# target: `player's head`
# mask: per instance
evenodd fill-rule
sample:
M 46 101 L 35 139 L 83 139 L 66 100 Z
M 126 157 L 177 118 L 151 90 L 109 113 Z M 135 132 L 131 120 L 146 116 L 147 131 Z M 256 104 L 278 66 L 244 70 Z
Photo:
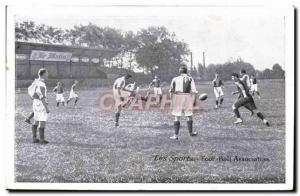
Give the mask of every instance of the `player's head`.
M 61 82 L 57 82 L 57 85 L 60 86 L 63 84 Z
M 239 74 L 237 73 L 232 73 L 231 76 L 232 76 L 232 80 L 236 82 L 237 81 L 239 80 Z
M 158 76 L 156 75 L 153 77 L 156 79 L 158 79 Z
M 48 72 L 45 68 L 41 68 L 40 70 L 39 68 L 38 74 L 39 78 L 47 79 L 48 77 Z
M 215 77 L 218 78 L 219 74 L 218 72 L 215 72 Z
M 128 74 L 126 74 L 125 77 L 126 81 L 127 80 L 130 78 L 132 78 L 132 75 Z
M 241 69 L 240 74 L 242 75 L 246 74 L 246 70 L 245 69 Z
M 74 84 L 77 84 L 78 82 L 78 80 L 74 80 Z
M 179 71 L 180 74 L 187 74 L 187 67 L 185 65 L 181 65 L 183 66 L 180 66 Z

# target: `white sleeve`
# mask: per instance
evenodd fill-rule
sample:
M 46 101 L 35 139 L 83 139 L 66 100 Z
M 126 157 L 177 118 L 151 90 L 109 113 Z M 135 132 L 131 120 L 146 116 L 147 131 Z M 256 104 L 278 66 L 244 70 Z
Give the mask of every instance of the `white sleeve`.
M 169 92 L 175 92 L 175 89 L 177 87 L 173 85 L 175 85 L 175 78 L 173 78 L 171 82 L 170 88 Z

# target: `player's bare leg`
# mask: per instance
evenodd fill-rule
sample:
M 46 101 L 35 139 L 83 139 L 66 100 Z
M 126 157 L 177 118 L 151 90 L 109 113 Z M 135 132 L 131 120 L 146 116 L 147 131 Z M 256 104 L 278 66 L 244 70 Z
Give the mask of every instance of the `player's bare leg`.
M 187 125 L 190 136 L 196 136 L 197 134 L 197 132 L 193 131 L 193 121 L 192 116 L 188 116 L 187 119 Z
M 27 118 L 25 120 L 26 123 L 31 124 L 31 120 L 34 116 L 34 112 L 31 112 Z
M 32 133 L 33 139 L 33 143 L 39 143 L 39 139 L 37 139 L 37 132 L 38 122 L 34 122 L 32 126 Z
M 40 144 L 48 144 L 49 142 L 45 140 L 45 135 L 44 131 L 45 133 L 45 128 L 46 122 L 44 121 L 39 121 L 38 129 L 40 138 Z
M 180 127 L 180 117 L 179 116 L 175 116 L 174 125 L 174 131 L 175 131 L 174 135 L 170 137 L 171 138 L 169 139 L 178 140 L 179 131 Z

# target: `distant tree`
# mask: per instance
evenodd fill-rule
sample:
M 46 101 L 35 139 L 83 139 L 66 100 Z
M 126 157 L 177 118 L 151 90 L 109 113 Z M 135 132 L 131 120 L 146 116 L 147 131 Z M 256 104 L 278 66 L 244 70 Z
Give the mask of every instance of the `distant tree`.
M 174 33 L 170 34 L 165 27 L 148 27 L 150 28 L 140 30 L 137 34 L 137 38 L 139 43 L 136 53 L 136 60 L 140 68 L 144 69 L 145 73 L 149 73 L 153 75 L 158 71 L 162 76 L 167 78 L 173 76 L 178 73 L 178 67 L 186 62 L 186 56 L 189 52 L 187 44 L 183 42 L 176 40 Z
M 278 64 L 274 64 L 272 68 L 272 78 L 276 79 L 280 79 L 285 77 L 285 73 L 281 66 Z

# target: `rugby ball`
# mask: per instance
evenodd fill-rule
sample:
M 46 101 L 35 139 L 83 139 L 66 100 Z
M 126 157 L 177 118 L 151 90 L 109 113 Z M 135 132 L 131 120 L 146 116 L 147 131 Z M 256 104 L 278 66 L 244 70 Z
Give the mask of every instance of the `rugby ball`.
M 199 100 L 203 101 L 207 99 L 208 95 L 205 93 L 199 95 Z

